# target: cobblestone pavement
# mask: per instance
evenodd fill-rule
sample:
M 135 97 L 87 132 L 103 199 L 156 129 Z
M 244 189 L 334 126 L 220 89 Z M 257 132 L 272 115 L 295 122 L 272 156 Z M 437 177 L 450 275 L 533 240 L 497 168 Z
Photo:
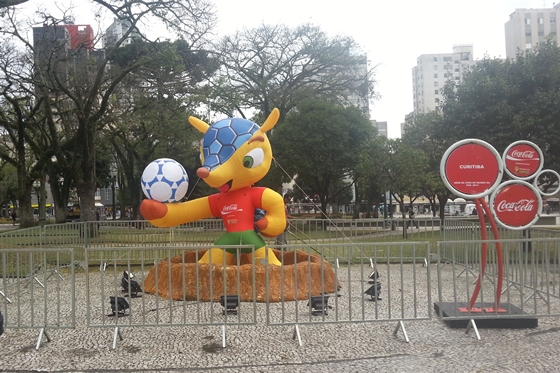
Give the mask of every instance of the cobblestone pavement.
M 222 349 L 222 327 L 216 326 L 120 329 L 123 340 L 118 340 L 116 349 L 112 349 L 114 330 L 97 328 L 58 329 L 49 332 L 50 343 L 44 339 L 39 350 L 35 348 L 39 330 L 8 330 L 0 339 L 0 372 L 206 372 L 210 371 L 233 372 L 369 372 L 381 370 L 387 372 L 560 372 L 559 322 L 558 318 L 542 318 L 535 329 L 480 329 L 481 340 L 477 340 L 473 332 L 467 333 L 462 329 L 453 329 L 437 319 L 404 323 L 411 342 L 406 343 L 402 332 L 392 335 L 397 323 L 383 323 L 304 325 L 299 327 L 302 343 L 302 347 L 292 338 L 295 328 L 291 326 L 269 327 L 261 325 L 230 326 L 226 330 L 226 347 Z

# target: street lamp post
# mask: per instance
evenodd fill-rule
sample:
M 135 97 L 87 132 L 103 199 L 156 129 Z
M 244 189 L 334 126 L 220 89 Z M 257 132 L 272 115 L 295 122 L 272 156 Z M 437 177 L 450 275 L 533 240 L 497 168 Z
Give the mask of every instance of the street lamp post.
M 112 181 L 111 185 L 112 193 L 112 210 L 113 220 L 116 220 L 116 211 L 115 192 L 115 186 L 116 180 L 115 176 L 110 177 Z
M 33 187 L 35 192 L 37 207 L 37 212 L 40 206 L 40 200 L 39 196 L 40 188 L 40 184 L 38 180 L 37 180 L 33 182 Z
M 46 221 L 46 206 L 44 184 L 43 180 L 35 180 L 33 184 L 37 201 L 38 211 L 38 217 L 39 225 L 43 226 Z

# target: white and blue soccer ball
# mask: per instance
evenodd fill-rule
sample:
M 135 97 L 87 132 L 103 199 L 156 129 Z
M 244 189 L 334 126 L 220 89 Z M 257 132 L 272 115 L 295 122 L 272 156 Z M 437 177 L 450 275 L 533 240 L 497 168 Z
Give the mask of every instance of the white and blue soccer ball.
M 141 180 L 142 189 L 146 197 L 163 203 L 170 202 L 175 202 L 180 200 L 186 195 L 188 188 L 188 176 L 183 166 L 175 160 L 168 158 L 161 158 L 153 161 L 144 169 Z

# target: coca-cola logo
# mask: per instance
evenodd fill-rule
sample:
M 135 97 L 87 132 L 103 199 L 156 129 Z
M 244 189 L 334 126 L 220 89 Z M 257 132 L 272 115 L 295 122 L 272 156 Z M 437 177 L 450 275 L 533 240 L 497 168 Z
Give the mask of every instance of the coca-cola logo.
M 224 206 L 223 209 L 224 211 L 228 211 L 237 210 L 237 204 L 232 204 L 228 206 Z
M 496 212 L 505 212 L 528 211 L 532 211 L 535 207 L 535 199 L 524 199 L 519 201 L 511 201 L 504 200 L 500 201 L 496 208 Z
M 501 184 L 492 196 L 492 208 L 497 221 L 502 225 L 508 228 L 515 229 L 523 229 L 535 223 L 539 216 L 539 206 L 542 206 L 542 201 L 539 193 L 535 187 L 524 181 L 517 180 L 513 180 Z
M 542 157 L 539 148 L 533 143 L 526 141 L 519 141 L 509 146 L 504 153 L 503 159 L 506 171 L 512 178 L 523 180 L 527 180 L 533 177 L 542 167 Z
M 515 149 L 511 151 L 510 155 L 515 158 L 532 159 L 536 156 L 536 151 L 528 150 L 524 151 L 520 151 Z

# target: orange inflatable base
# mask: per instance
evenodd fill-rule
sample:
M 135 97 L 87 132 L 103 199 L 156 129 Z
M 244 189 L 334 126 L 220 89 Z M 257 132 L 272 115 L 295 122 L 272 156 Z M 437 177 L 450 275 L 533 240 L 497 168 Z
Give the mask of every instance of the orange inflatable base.
M 157 265 L 151 268 L 143 283 L 144 293 L 154 294 L 167 299 L 182 300 L 219 301 L 221 294 L 234 295 L 239 293 L 241 301 L 253 301 L 253 271 L 255 278 L 256 302 L 267 302 L 266 281 L 266 265 L 252 265 L 245 255 L 241 256 L 241 265 L 222 265 L 197 263 L 196 251 L 187 251 L 182 255 L 160 261 Z M 283 267 L 268 265 L 269 302 L 276 302 L 309 299 L 310 294 L 316 296 L 323 294 L 333 293 L 340 286 L 330 263 L 324 260 L 320 256 L 299 251 L 285 251 L 273 250 L 274 254 L 284 263 Z M 198 251 L 198 258 L 202 257 L 206 251 Z M 224 274 L 226 278 L 225 283 L 227 288 L 224 292 Z

